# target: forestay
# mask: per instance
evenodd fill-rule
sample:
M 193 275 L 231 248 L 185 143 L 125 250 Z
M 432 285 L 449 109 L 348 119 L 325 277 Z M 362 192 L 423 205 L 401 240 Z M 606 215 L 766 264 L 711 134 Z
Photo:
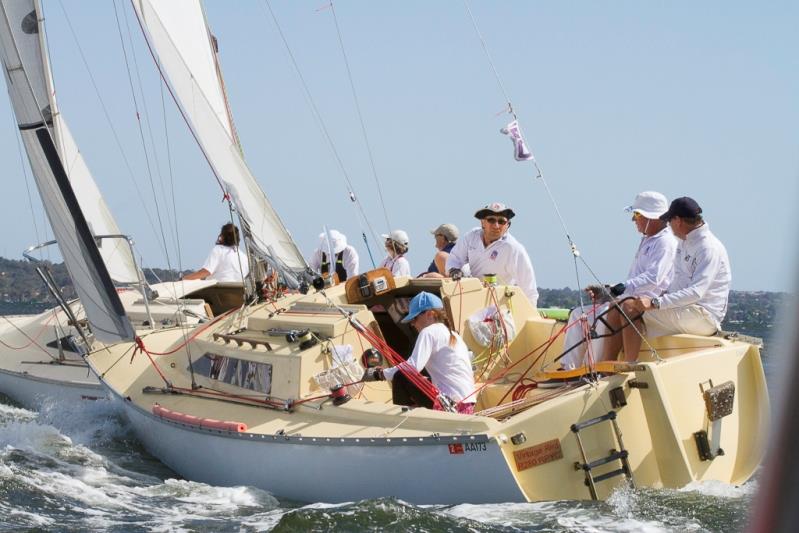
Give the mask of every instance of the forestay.
M 291 278 L 308 268 L 301 253 L 243 159 L 228 114 L 225 95 L 217 65 L 215 51 L 202 8 L 197 0 L 134 0 L 133 4 L 144 29 L 149 43 L 160 62 L 160 68 L 166 77 L 185 117 L 223 187 L 233 202 L 244 225 L 244 233 L 250 237 L 249 243 L 255 254 L 266 259 Z
M 43 204 L 69 273 L 95 336 L 100 340 L 108 343 L 134 339 L 134 331 L 125 313 L 106 266 L 101 256 L 63 164 L 49 127 L 52 117 L 44 55 L 45 49 L 39 2 L 32 0 L 4 0 L 0 5 L 0 49 L 9 94 L 23 141 Z M 71 141 L 71 136 L 62 129 L 62 144 Z

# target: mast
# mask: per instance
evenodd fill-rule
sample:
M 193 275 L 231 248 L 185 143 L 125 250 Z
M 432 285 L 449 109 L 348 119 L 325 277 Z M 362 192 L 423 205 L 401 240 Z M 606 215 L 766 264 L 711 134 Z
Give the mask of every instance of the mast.
M 107 343 L 133 340 L 135 333 L 125 312 L 68 175 L 50 129 L 53 121 L 51 104 L 42 59 L 46 51 L 42 48 L 40 6 L 38 0 L 3 0 L 0 4 L 0 52 L 9 95 L 20 132 L 43 204 L 66 266 L 96 338 Z

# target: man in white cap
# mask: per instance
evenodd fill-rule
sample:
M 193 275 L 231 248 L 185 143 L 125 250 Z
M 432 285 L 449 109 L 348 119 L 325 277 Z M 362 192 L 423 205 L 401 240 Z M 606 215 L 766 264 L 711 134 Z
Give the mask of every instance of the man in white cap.
M 332 229 L 319 235 L 320 243 L 318 247 L 314 252 L 309 262 L 310 267 L 324 277 L 331 276 L 333 271 L 337 274 L 339 284 L 359 273 L 359 256 L 355 248 L 348 244 L 346 236 L 334 229 Z M 332 266 L 330 256 L 331 251 L 334 263 Z
M 613 297 L 625 298 L 629 296 L 654 298 L 662 294 L 672 281 L 674 269 L 674 260 L 678 243 L 668 224 L 658 218 L 668 211 L 668 202 L 665 196 L 658 192 L 646 191 L 638 194 L 631 205 L 625 208 L 631 215 L 636 228 L 642 237 L 626 280 L 611 287 L 590 286 L 586 289 L 595 303 L 609 292 Z M 586 364 L 584 358 L 590 341 L 592 354 L 598 359 L 603 358 L 603 339 L 599 338 L 588 341 L 585 337 L 585 331 L 578 323 L 567 329 L 564 345 L 566 353 L 561 360 L 562 368 L 572 369 Z M 593 326 L 597 335 L 605 335 L 610 332 L 601 321 L 595 322 L 597 316 L 607 311 L 610 304 L 595 304 L 582 308 L 578 307 L 573 310 L 569 318 L 569 323 L 579 320 L 582 314 L 586 314 L 587 326 Z M 618 340 L 613 340 L 609 344 L 615 343 L 617 354 L 620 347 Z
M 672 201 L 667 212 L 660 217 L 671 229 L 678 239 L 673 280 L 664 292 L 653 297 L 645 296 L 625 302 L 623 309 L 628 317 L 635 320 L 637 331 L 628 326 L 621 331 L 626 361 L 635 361 L 638 357 L 642 341 L 641 332 L 651 337 L 682 333 L 700 335 L 713 335 L 719 328 L 726 313 L 731 280 L 731 268 L 726 248 L 710 231 L 702 216 L 702 209 L 696 201 L 688 197 L 681 197 Z M 616 358 L 620 344 L 617 340 L 612 346 L 608 341 L 607 358 Z M 624 319 L 617 313 L 612 317 L 615 326 L 621 324 Z
M 405 256 L 409 249 L 409 238 L 407 233 L 402 230 L 394 230 L 387 234 L 380 235 L 385 239 L 385 248 L 388 255 L 379 266 L 389 269 L 393 276 L 411 276 L 411 270 L 409 262 Z
M 430 277 L 441 278 L 446 276 L 446 261 L 459 236 L 459 229 L 453 224 L 445 223 L 432 230 L 431 233 L 434 237 L 437 251 L 426 272 L 422 273 L 419 277 Z
M 537 306 L 538 294 L 533 267 L 526 249 L 508 232 L 512 219 L 515 215 L 514 211 L 502 203 L 494 202 L 477 211 L 474 216 L 481 221 L 481 226 L 471 230 L 459 239 L 451 251 L 446 263 L 447 273 L 454 279 L 460 279 L 463 275 L 463 267 L 468 264 L 472 277 L 482 277 L 490 274 L 496 276 L 499 284 L 519 286 L 526 295 L 533 307 Z

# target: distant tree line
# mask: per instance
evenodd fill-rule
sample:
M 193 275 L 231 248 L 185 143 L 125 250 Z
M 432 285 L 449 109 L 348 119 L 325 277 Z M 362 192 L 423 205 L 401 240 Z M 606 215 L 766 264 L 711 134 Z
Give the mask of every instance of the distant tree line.
M 56 304 L 37 273 L 35 265 L 27 261 L 0 258 L 0 314 L 23 314 L 40 312 Z M 726 330 L 738 331 L 752 335 L 765 337 L 778 322 L 780 313 L 789 297 L 788 293 L 772 292 L 732 291 L 730 296 L 729 309 L 722 327 Z M 540 289 L 539 307 L 549 307 L 572 308 L 579 304 L 579 292 L 573 289 L 564 288 L 560 289 Z M 56 282 L 65 297 L 69 299 L 77 297 L 63 263 L 54 264 L 47 261 L 42 264 L 51 271 Z M 181 274 L 176 271 L 157 268 L 145 270 L 145 277 L 150 284 L 160 281 L 173 281 L 179 279 Z

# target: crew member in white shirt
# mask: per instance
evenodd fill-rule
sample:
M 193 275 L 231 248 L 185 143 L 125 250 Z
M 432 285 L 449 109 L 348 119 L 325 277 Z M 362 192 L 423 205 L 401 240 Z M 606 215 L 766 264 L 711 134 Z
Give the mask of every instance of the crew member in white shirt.
M 335 272 L 338 278 L 338 282 L 342 283 L 351 277 L 356 276 L 359 272 L 359 256 L 354 247 L 348 244 L 346 236 L 334 228 L 320 235 L 320 244 L 314 252 L 309 262 L 310 268 L 319 273 L 324 277 L 330 275 Z M 332 250 L 333 260 L 329 259 Z
M 381 236 L 385 239 L 385 248 L 387 253 L 386 257 L 379 266 L 390 270 L 393 276 L 411 276 L 411 270 L 409 262 L 405 255 L 409 249 L 409 241 L 408 234 L 402 230 L 395 230 Z
M 480 220 L 481 226 L 471 230 L 461 237 L 451 251 L 446 264 L 447 271 L 452 279 L 456 280 L 462 278 L 464 265 L 468 265 L 472 276 L 480 278 L 488 274 L 496 275 L 499 284 L 519 286 L 525 294 L 533 307 L 537 307 L 538 293 L 533 267 L 526 249 L 508 231 L 515 212 L 504 204 L 494 202 L 475 212 L 475 217 Z
M 183 280 L 210 279 L 225 282 L 242 282 L 249 272 L 248 256 L 237 247 L 240 241 L 238 228 L 232 223 L 226 223 L 221 229 L 215 245 L 201 268 L 197 271 L 184 276 Z
M 646 335 L 652 337 L 683 333 L 709 336 L 717 332 L 726 313 L 731 280 L 731 270 L 728 255 L 724 246 L 711 232 L 701 215 L 702 209 L 696 201 L 688 197 L 682 197 L 674 200 L 661 219 L 668 222 L 675 236 L 679 239 L 675 262 L 674 278 L 663 295 L 651 298 L 645 296 L 625 302 L 624 311 L 630 318 L 643 312 L 643 324 Z M 630 362 L 637 359 L 642 341 L 641 336 L 630 326 L 622 330 L 625 359 Z M 615 319 L 621 324 L 621 318 L 617 313 Z M 610 353 L 608 357 L 613 358 L 616 354 Z M 640 331 L 640 320 L 636 324 Z
M 643 296 L 651 298 L 659 296 L 667 289 L 673 278 L 675 256 L 678 243 L 676 238 L 666 222 L 658 218 L 668 211 L 668 201 L 663 194 L 653 191 L 645 191 L 638 194 L 631 205 L 625 208 L 632 216 L 636 229 L 642 236 L 626 280 L 611 287 L 590 286 L 586 290 L 591 295 L 592 301 L 601 300 L 609 291 L 611 296 L 622 299 L 630 296 L 639 297 Z M 587 340 L 580 324 L 575 324 L 567 330 L 563 348 L 568 351 L 561 361 L 563 369 L 571 369 L 584 365 L 589 341 L 592 355 L 598 360 L 603 357 L 603 338 Z M 581 315 L 586 314 L 588 323 L 593 326 L 597 335 L 605 335 L 610 332 L 602 321 L 597 321 L 596 317 L 609 309 L 610 303 L 588 305 L 584 308 L 576 307 L 569 316 L 570 324 L 580 319 Z M 617 336 L 611 342 L 616 342 L 615 353 L 621 348 L 621 339 Z
M 404 374 L 404 367 L 420 372 L 425 369 L 437 390 L 456 404 L 458 412 L 471 415 L 474 411 L 474 401 L 471 396 L 475 389 L 475 383 L 468 349 L 460 336 L 451 327 L 441 299 L 432 293 L 421 292 L 411 300 L 408 315 L 401 321 L 409 324 L 419 332 L 413 351 L 408 360 L 394 367 L 384 369 L 377 367 L 367 370 L 364 377 L 365 381 L 384 380 L 392 381 L 392 395 L 395 404 L 404 405 L 414 404 L 426 407 L 432 407 L 434 401 L 421 393 Z

